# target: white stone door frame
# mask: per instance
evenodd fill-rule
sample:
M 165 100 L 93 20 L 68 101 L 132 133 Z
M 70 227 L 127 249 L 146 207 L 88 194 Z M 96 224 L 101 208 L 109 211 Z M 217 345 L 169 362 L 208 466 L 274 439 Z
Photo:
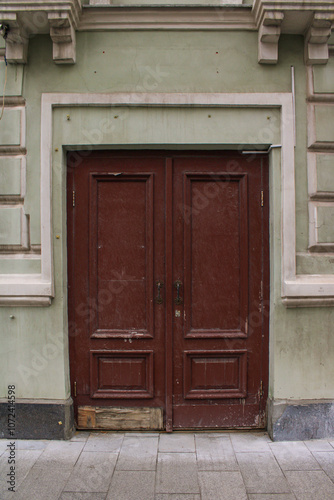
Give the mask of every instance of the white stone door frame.
M 296 240 L 294 130 L 294 106 L 292 93 L 180 93 L 117 93 L 103 94 L 81 93 L 46 93 L 42 95 L 41 112 L 41 275 L 0 275 L 0 297 L 11 296 L 13 303 L 24 303 L 25 297 L 28 304 L 35 301 L 41 305 L 49 303 L 54 294 L 52 214 L 52 163 L 53 109 L 57 107 L 104 107 L 109 106 L 144 107 L 211 108 L 279 108 L 281 113 L 281 202 L 282 210 L 281 219 L 282 253 L 281 276 L 281 294 L 284 301 L 302 305 L 311 304 L 313 300 L 319 303 L 333 303 L 334 293 L 334 275 L 296 275 Z

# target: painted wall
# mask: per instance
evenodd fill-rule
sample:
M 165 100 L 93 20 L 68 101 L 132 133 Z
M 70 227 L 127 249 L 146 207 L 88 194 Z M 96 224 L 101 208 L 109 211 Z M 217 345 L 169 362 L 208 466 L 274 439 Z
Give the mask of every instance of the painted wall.
M 9 66 L 8 91 L 26 98 L 26 145 L 27 149 L 26 192 L 20 207 L 30 218 L 30 242 L 38 248 L 40 241 L 40 111 L 41 93 L 48 92 L 291 92 L 291 65 L 295 66 L 297 119 L 296 178 L 297 268 L 302 273 L 333 273 L 332 257 L 308 254 L 308 217 L 306 83 L 306 73 L 303 61 L 303 38 L 282 36 L 279 45 L 279 63 L 274 66 L 259 65 L 257 61 L 257 33 L 249 32 L 111 32 L 106 33 L 77 33 L 77 63 L 72 66 L 56 66 L 52 60 L 52 45 L 49 36 L 37 36 L 29 42 L 29 64 L 23 70 L 21 66 Z M 279 112 L 272 109 L 256 111 L 230 110 L 149 111 L 145 110 L 62 108 L 54 111 L 53 164 L 53 209 L 55 284 L 56 296 L 49 308 L 1 308 L 0 397 L 5 397 L 7 384 L 16 384 L 18 398 L 39 398 L 64 399 L 70 395 L 67 338 L 65 166 L 64 144 L 75 147 L 84 144 L 126 144 L 147 142 L 151 144 L 203 142 L 203 148 L 212 143 L 280 143 Z M 276 399 L 331 399 L 334 393 L 334 337 L 331 332 L 334 318 L 333 308 L 302 308 L 286 310 L 281 301 L 281 226 L 280 151 L 273 150 L 270 163 L 271 249 L 270 395 Z M 34 258 L 14 258 L 2 255 L 0 259 L 1 272 L 35 272 L 40 264 L 37 252 Z M 0 206 L 0 221 L 5 220 L 0 238 L 19 239 L 21 215 L 6 212 Z M 0 162 L 2 192 L 19 190 L 20 166 L 13 160 L 11 170 Z M 10 111 L 5 110 L 1 139 L 7 141 L 18 136 L 19 119 Z M 331 86 L 332 63 L 316 71 L 316 84 L 321 90 Z M 330 166 L 321 171 L 321 182 L 326 184 L 333 174 Z M 332 114 L 321 118 L 325 133 L 329 128 Z M 112 127 L 111 131 L 101 126 L 105 118 Z M 0 87 L 4 67 L 0 66 Z

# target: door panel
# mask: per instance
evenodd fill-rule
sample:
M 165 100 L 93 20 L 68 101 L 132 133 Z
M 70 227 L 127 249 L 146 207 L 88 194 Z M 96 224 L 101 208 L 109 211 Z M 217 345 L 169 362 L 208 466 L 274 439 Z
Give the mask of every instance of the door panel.
M 91 205 L 90 218 L 90 258 L 89 262 L 91 295 L 93 299 L 97 297 L 99 304 L 107 303 L 108 307 L 102 307 L 96 311 L 92 336 L 97 337 L 111 337 L 118 338 L 135 334 L 146 337 L 153 337 L 154 328 L 153 275 L 154 246 L 153 231 L 154 212 L 153 201 L 153 174 L 141 175 L 123 173 L 117 176 L 90 174 Z
M 112 155 L 92 155 L 84 159 L 78 167 L 69 169 L 69 189 L 75 190 L 75 207 L 69 206 L 68 228 L 69 240 L 69 313 L 70 321 L 71 375 L 76 387 L 76 408 L 86 416 L 87 407 L 129 408 L 124 414 L 125 428 L 142 428 L 148 417 L 147 407 L 165 410 L 165 359 L 164 340 L 165 315 L 164 304 L 155 304 L 156 287 L 155 282 L 162 279 L 164 272 L 164 158 L 147 159 Z M 132 412 L 133 407 L 143 407 L 143 420 L 138 419 L 138 411 Z M 106 421 L 106 411 L 96 411 Z M 88 412 L 87 425 L 95 421 Z M 160 420 L 153 411 L 155 423 Z
M 264 272 L 263 251 L 264 210 L 261 204 L 261 192 L 267 172 L 263 167 L 261 159 L 256 159 L 248 164 L 242 156 L 232 158 L 227 155 L 203 154 L 174 159 L 173 166 L 174 231 L 173 246 L 173 279 L 182 281 L 184 302 L 179 305 L 174 304 L 173 354 L 173 428 L 213 428 L 243 426 L 258 426 L 264 417 L 264 405 L 261 389 L 263 382 L 262 360 L 264 345 L 261 331 L 265 327 L 262 306 Z
M 246 397 L 247 371 L 247 350 L 231 351 L 203 351 L 184 351 L 184 399 L 217 399 L 237 397 L 242 398 Z
M 69 318 L 71 375 L 76 412 L 80 428 L 153 429 L 252 427 L 263 427 L 268 373 L 268 205 L 261 206 L 261 191 L 268 192 L 268 170 L 263 158 L 253 157 L 249 162 L 241 154 L 221 152 L 113 152 L 107 151 L 84 157 L 79 165 L 68 168 L 68 218 Z
M 211 175 L 186 173 L 182 176 L 185 195 L 185 206 L 177 204 L 183 214 L 184 254 L 185 336 L 197 338 L 217 338 L 239 334 L 244 337 L 244 328 L 247 315 L 247 303 L 245 291 L 248 287 L 248 260 L 247 209 L 247 174 L 239 176 L 212 172 Z M 178 175 L 175 182 L 179 182 Z
M 153 381 L 153 351 L 114 351 L 101 350 L 97 351 L 91 351 L 91 398 L 113 398 L 122 399 L 133 398 L 140 399 L 153 398 L 154 394 Z

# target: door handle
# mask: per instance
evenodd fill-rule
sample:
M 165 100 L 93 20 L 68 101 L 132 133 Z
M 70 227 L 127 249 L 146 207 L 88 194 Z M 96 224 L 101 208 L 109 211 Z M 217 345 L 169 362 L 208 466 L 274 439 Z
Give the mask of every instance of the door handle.
M 162 304 L 163 302 L 163 297 L 162 299 L 160 292 L 161 294 L 161 289 L 164 285 L 164 283 L 162 281 L 158 280 L 157 279 L 156 284 L 158 290 L 158 294 L 156 298 L 155 297 L 155 302 L 158 304 Z
M 177 297 L 175 299 L 175 304 L 178 305 L 182 304 L 183 300 L 180 296 L 180 287 L 182 286 L 182 282 L 180 280 L 176 280 L 174 284 L 175 289 L 176 287 L 177 293 Z

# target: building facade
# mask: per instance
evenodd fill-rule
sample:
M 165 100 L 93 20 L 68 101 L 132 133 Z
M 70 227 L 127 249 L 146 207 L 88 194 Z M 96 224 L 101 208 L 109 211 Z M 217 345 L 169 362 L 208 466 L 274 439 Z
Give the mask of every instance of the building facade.
M 334 437 L 334 34 L 334 1 L 225 0 L 172 2 L 141 0 L 71 0 L 25 1 L 1 1 L 0 91 L 3 96 L 3 114 L 0 123 L 0 373 L 0 437 L 8 436 L 8 387 L 15 387 L 17 438 L 70 438 L 75 427 L 87 429 L 196 429 L 267 428 L 273 440 Z

